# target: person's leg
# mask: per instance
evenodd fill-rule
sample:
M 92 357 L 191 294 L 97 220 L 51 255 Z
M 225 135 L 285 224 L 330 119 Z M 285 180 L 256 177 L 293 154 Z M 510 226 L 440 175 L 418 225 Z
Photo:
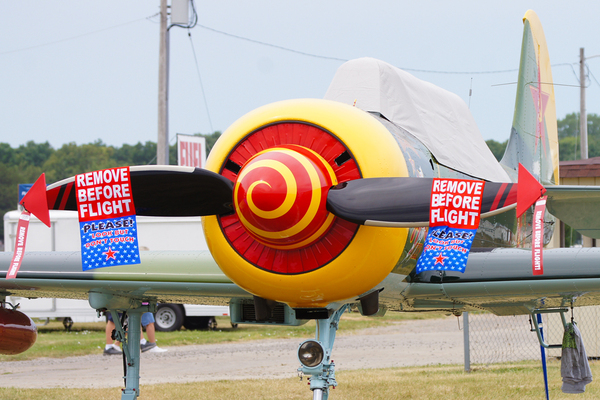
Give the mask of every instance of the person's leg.
M 107 346 L 108 344 L 112 345 L 114 342 L 114 340 L 112 338 L 112 331 L 116 328 L 114 323 L 112 320 L 108 320 L 106 325 L 105 332 L 106 338 L 106 342 Z
M 114 322 L 109 314 L 107 318 L 107 323 L 105 329 L 105 338 L 106 342 L 104 352 L 105 355 L 111 355 L 122 354 L 122 351 L 120 349 L 119 342 L 114 341 L 112 338 L 112 332 L 116 327 Z
M 141 321 L 142 327 L 145 328 L 148 339 L 141 341 L 141 349 L 143 353 L 151 349 L 156 347 L 155 331 L 154 326 L 154 317 L 152 313 L 149 312 L 142 314 Z
M 157 342 L 156 341 L 155 334 L 155 324 L 152 322 L 145 326 L 147 337 L 148 342 L 153 343 Z

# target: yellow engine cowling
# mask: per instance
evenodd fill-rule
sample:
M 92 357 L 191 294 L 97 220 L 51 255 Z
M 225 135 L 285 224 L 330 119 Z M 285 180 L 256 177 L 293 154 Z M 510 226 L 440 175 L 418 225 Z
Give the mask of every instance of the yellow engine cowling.
M 213 257 L 226 275 L 241 287 L 257 296 L 286 303 L 293 307 L 323 307 L 330 303 L 356 297 L 370 290 L 386 277 L 400 258 L 407 235 L 407 229 L 359 226 L 334 216 L 325 210 L 325 201 L 329 187 L 345 181 L 362 178 L 408 176 L 405 160 L 397 143 L 384 126 L 366 112 L 344 104 L 326 100 L 305 99 L 278 102 L 259 108 L 242 117 L 225 132 L 214 146 L 207 162 L 207 168 L 234 181 L 234 202 L 235 214 L 221 217 L 212 216 L 204 218 L 205 235 Z

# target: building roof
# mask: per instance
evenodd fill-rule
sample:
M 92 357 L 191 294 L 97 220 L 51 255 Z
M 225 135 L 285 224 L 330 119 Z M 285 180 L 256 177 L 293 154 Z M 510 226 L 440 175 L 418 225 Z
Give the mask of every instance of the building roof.
M 562 161 L 560 163 L 560 178 L 570 178 L 593 177 L 600 177 L 600 157 L 595 157 L 587 159 L 582 160 Z

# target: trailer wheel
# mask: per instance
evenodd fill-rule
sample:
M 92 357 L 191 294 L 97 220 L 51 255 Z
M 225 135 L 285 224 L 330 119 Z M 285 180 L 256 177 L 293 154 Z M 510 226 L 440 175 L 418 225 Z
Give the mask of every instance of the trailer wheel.
M 216 319 L 212 316 L 198 316 L 194 317 L 187 317 L 184 322 L 184 327 L 189 330 L 196 330 L 207 329 L 212 330 L 216 329 L 217 325 Z
M 169 332 L 179 330 L 183 324 L 185 318 L 183 309 L 181 305 L 175 304 L 159 304 L 157 307 L 157 311 L 155 314 L 155 330 L 163 332 Z
M 71 317 L 65 317 L 62 322 L 65 329 L 66 329 L 69 333 L 73 324 L 73 319 L 72 321 Z

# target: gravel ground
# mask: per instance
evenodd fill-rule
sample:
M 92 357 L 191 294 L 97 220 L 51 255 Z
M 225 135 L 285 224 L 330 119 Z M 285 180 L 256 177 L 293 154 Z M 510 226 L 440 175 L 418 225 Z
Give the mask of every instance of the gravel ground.
M 171 347 L 165 353 L 143 353 L 141 359 L 140 384 L 178 383 L 210 380 L 264 378 L 284 378 L 297 376 L 296 370 L 299 365 L 296 354 L 300 339 L 284 339 L 280 340 L 265 340 L 249 342 Z M 459 329 L 455 316 L 441 319 L 405 321 L 387 327 L 364 330 L 352 335 L 340 336 L 336 339 L 333 354 L 337 371 L 357 369 L 442 364 L 459 364 L 463 362 L 463 331 Z M 28 361 L 0 362 L 0 387 L 41 388 L 64 387 L 78 388 L 123 387 L 122 356 L 91 355 L 58 359 L 44 358 Z

